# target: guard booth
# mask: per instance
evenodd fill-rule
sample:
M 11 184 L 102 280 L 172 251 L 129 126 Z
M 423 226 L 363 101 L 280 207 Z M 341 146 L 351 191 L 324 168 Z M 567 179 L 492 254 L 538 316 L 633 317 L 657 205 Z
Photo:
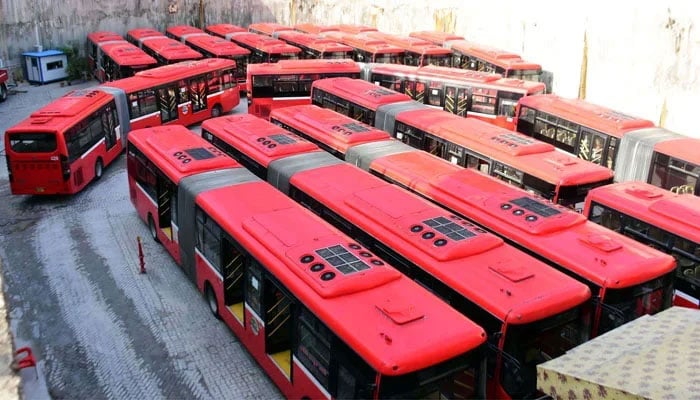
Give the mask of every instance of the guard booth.
M 68 77 L 67 70 L 68 66 L 67 57 L 62 51 L 54 50 L 47 50 L 38 52 L 26 52 L 22 54 L 25 60 L 25 74 L 28 82 L 41 84 L 51 82 L 62 80 Z

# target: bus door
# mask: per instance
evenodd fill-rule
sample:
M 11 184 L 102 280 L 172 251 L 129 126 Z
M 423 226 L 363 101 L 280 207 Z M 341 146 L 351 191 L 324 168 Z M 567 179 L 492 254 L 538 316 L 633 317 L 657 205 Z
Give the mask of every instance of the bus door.
M 404 81 L 404 93 L 411 97 L 413 99 L 421 103 L 424 103 L 425 89 L 425 83 L 421 82 L 413 81 Z
M 176 94 L 176 86 L 161 88 L 157 89 L 157 103 L 161 118 L 161 122 L 164 124 L 170 121 L 178 119 L 178 104 Z
M 438 107 L 443 110 L 444 104 L 443 98 L 444 92 L 443 87 L 441 82 L 437 81 L 428 82 L 429 89 L 427 95 L 427 104 L 431 106 Z
M 228 235 L 224 235 L 222 239 L 222 262 L 223 284 L 223 298 L 225 307 L 231 312 L 242 326 L 244 322 L 244 297 L 243 293 L 244 275 L 244 259 L 243 255 L 236 247 L 232 239 Z
M 439 139 L 430 135 L 425 135 L 423 145 L 421 149 L 431 154 L 444 159 L 446 155 L 445 150 L 445 143 Z
M 193 78 L 189 81 L 189 90 L 192 109 L 192 112 L 197 112 L 202 111 L 207 109 L 207 97 L 208 93 L 207 86 L 208 88 L 207 82 L 208 83 L 205 76 L 201 76 Z
M 265 329 L 265 350 L 268 355 L 286 375 L 288 379 L 291 377 L 292 337 L 292 297 L 277 284 L 267 277 L 264 285 L 264 297 L 265 315 L 264 319 Z
M 173 198 L 177 192 L 175 185 L 167 178 L 159 173 L 157 181 L 157 196 L 158 218 L 158 226 L 169 241 L 173 241 L 172 224 L 172 212 L 171 207 Z
M 466 168 L 475 169 L 485 174 L 490 175 L 492 170 L 491 160 L 486 157 L 477 154 L 472 152 L 465 149 L 465 156 L 463 164 L 459 164 Z
M 446 86 L 445 91 L 445 96 L 444 109 L 449 112 L 466 118 L 468 108 L 468 104 L 469 94 L 467 88 L 459 88 L 452 86 Z
M 108 152 L 111 149 L 116 145 L 117 141 L 117 135 L 116 131 L 117 127 L 116 114 L 116 109 L 114 104 L 110 103 L 101 114 L 102 130 L 105 136 L 105 145 Z
M 606 137 L 601 133 L 581 126 L 581 132 L 579 136 L 578 150 L 576 154 L 579 158 L 601 165 L 603 165 L 603 153 L 604 153 Z

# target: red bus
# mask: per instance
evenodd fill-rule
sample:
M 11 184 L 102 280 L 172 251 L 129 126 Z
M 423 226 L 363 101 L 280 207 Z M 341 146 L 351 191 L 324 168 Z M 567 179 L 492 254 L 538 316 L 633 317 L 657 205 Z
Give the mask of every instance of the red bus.
M 254 33 L 235 33 L 230 36 L 230 40 L 242 47 L 250 51 L 249 64 L 270 63 L 275 63 L 282 60 L 294 60 L 298 59 L 301 52 L 299 48 L 288 44 L 283 41 L 266 36 Z
M 312 82 L 320 79 L 340 77 L 360 78 L 360 68 L 358 64 L 350 60 L 310 60 L 287 60 L 276 63 L 252 64 L 248 66 L 247 77 L 248 113 L 265 118 L 269 115 L 270 110 L 279 107 L 309 103 Z
M 399 36 L 376 31 L 365 32 L 364 35 L 371 38 L 381 40 L 404 49 L 404 56 L 401 63 L 405 65 L 418 66 L 434 65 L 438 66 L 451 67 L 451 62 L 452 52 L 448 49 L 433 44 L 427 41 L 418 38 L 404 37 Z
M 141 39 L 142 49 L 158 61 L 159 65 L 167 65 L 184 61 L 197 60 L 203 57 L 200 53 L 192 49 L 186 45 L 168 37 L 149 37 L 147 38 Z
M 240 95 L 236 85 L 234 61 L 225 59 L 203 59 L 205 60 L 183 62 L 140 72 L 132 77 L 106 83 L 105 86 L 118 89 L 126 94 L 126 106 L 130 116 L 132 129 L 137 129 L 167 124 L 191 125 L 202 121 L 207 118 L 219 116 L 230 111 L 240 104 Z
M 333 149 L 333 153 L 381 178 L 422 196 L 500 236 L 510 244 L 589 286 L 592 293 L 593 323 L 591 327 L 591 336 L 599 335 L 638 317 L 668 308 L 672 304 L 674 260 L 669 256 L 586 220 L 582 215 L 560 206 L 551 204 L 522 190 L 470 169 L 464 169 L 387 137 L 381 138 L 381 133 L 367 125 L 330 111 L 311 106 L 298 106 L 273 111 L 271 121 Z M 395 206 L 403 203 L 381 198 L 385 203 Z
M 167 28 L 165 34 L 169 38 L 185 43 L 187 42 L 187 39 L 197 36 L 208 35 L 204 31 L 198 28 L 192 26 L 186 25 L 175 25 Z
M 157 61 L 142 50 L 127 41 L 122 41 L 117 43 L 111 42 L 103 43 L 98 45 L 102 57 L 98 57 L 94 74 L 97 80 L 101 82 L 110 81 L 129 77 L 134 75 L 140 71 L 149 69 L 157 66 Z
M 8 90 L 7 85 L 6 83 L 9 77 L 8 71 L 9 70 L 0 68 L 0 102 L 4 102 L 7 98 L 8 94 Z
M 163 33 L 151 28 L 135 28 L 127 32 L 126 40 L 142 49 L 143 47 L 143 41 L 148 38 L 155 37 L 166 37 Z
M 301 23 L 303 24 L 298 24 L 294 26 L 295 30 L 305 33 L 314 34 L 318 34 L 322 35 L 328 32 L 339 31 L 338 28 L 320 25 L 309 23 Z
M 364 81 L 339 78 L 315 82 L 312 88 L 312 104 L 328 108 L 381 129 L 405 143 L 428 152 L 465 168 L 474 168 L 543 197 L 555 203 L 582 211 L 586 193 L 590 188 L 612 183 L 613 175 L 610 170 L 559 152 L 552 146 L 477 119 L 465 118 L 428 107 L 411 100 L 407 96 Z
M 516 106 L 519 99 L 546 92 L 543 83 L 504 78 L 495 75 L 444 67 L 430 66 L 420 67 L 396 65 L 369 64 L 363 70 L 363 79 L 406 94 L 418 102 L 462 116 L 478 118 L 509 129 L 513 129 Z
M 373 39 L 364 37 L 359 37 L 341 32 L 332 31 L 324 34 L 324 36 L 338 42 L 352 47 L 354 53 L 353 60 L 359 62 L 363 62 L 399 64 L 403 59 L 405 50 L 397 46 L 391 45 L 382 40 Z
M 506 397 L 523 398 L 536 393 L 535 363 L 559 355 L 588 339 L 589 315 L 585 306 L 591 294 L 587 287 L 527 255 L 516 250 L 482 229 L 424 200 L 325 153 L 299 137 L 250 115 L 235 115 L 205 121 L 202 126 L 202 136 L 299 202 L 331 223 L 434 293 L 483 327 L 487 332 L 491 349 L 489 356 L 489 398 Z M 274 137 L 274 143 L 264 144 Z
M 247 29 L 242 27 L 230 24 L 215 24 L 213 25 L 209 25 L 205 28 L 205 32 L 211 35 L 220 37 L 225 39 L 230 40 L 233 35 L 237 33 L 247 33 L 248 31 Z
M 88 67 L 91 74 L 97 78 L 96 71 L 97 71 L 98 61 L 102 56 L 102 52 L 99 45 L 106 43 L 120 43 L 124 42 L 124 38 L 117 33 L 109 31 L 98 31 L 89 33 L 88 32 L 86 44 L 86 51 L 88 63 Z
M 210 144 L 183 128 L 174 126 L 132 131 L 129 137 L 127 161 L 130 197 L 139 215 L 204 296 L 213 314 L 224 321 L 287 398 L 454 398 L 459 391 L 471 397 L 483 397 L 483 350 L 486 337 L 483 329 L 457 312 L 354 241 L 297 204 L 222 154 Z M 467 373 L 475 378 L 473 391 L 467 393 L 454 385 L 454 379 Z
M 293 31 L 283 31 L 274 34 L 274 37 L 284 41 L 302 50 L 301 58 L 324 59 L 352 59 L 354 54 L 352 47 L 339 43 L 331 39 L 322 37 L 314 34 L 309 34 Z
M 332 25 L 327 28 L 334 29 L 341 32 L 349 34 L 354 35 L 367 32 L 378 31 L 376 28 L 364 25 L 356 24 L 338 24 L 336 25 Z
M 274 37 L 276 33 L 280 33 L 286 31 L 294 31 L 294 28 L 277 23 L 271 22 L 265 23 L 253 23 L 248 26 L 248 31 L 254 33 Z
M 592 221 L 673 256 L 677 264 L 675 277 L 676 305 L 696 308 L 700 308 L 700 216 L 696 210 L 700 210 L 700 198 L 689 194 L 674 194 L 668 191 L 643 182 L 624 182 L 597 188 L 588 193 L 584 214 Z
M 691 193 L 700 196 L 700 154 L 697 150 L 700 146 L 700 139 L 687 137 L 662 128 L 655 127 L 653 122 L 625 114 L 581 100 L 563 98 L 553 95 L 545 95 L 519 100 L 517 126 L 518 131 L 548 142 L 565 151 L 592 162 L 600 164 L 614 170 L 616 181 L 644 181 L 653 185 L 679 193 Z M 558 133 L 564 129 L 570 132 L 569 140 L 563 140 Z
M 114 96 L 107 89 L 94 88 L 73 91 L 34 112 L 27 118 L 9 129 L 5 133 L 5 147 L 11 193 L 37 195 L 73 194 L 83 189 L 90 181 L 99 179 L 103 173 L 103 168 L 112 162 L 121 152 L 126 136 L 130 129 L 129 117 L 126 112 L 124 96 Z
M 497 73 L 506 77 L 537 82 L 541 81 L 542 75 L 541 65 L 523 60 L 520 55 L 495 48 L 467 41 L 463 37 L 434 31 L 411 32 L 409 36 L 429 41 L 449 49 L 453 52 L 452 65 L 463 69 Z

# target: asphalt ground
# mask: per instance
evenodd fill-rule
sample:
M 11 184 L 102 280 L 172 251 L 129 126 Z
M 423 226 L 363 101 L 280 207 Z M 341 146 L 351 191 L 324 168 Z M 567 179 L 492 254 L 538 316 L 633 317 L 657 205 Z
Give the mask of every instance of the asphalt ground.
M 0 263 L 4 303 L 0 297 L 0 313 L 5 312 L 8 318 L 0 318 L 0 398 L 55 399 L 274 399 L 283 397 L 227 327 L 211 315 L 203 298 L 161 246 L 151 240 L 146 226 L 137 216 L 129 200 L 124 154 L 105 169 L 103 178 L 75 196 L 11 196 L 5 162 L 0 162 Z M 13 89 L 7 101 L 0 104 L 0 134 L 39 108 L 71 90 L 98 85 L 94 80 L 66 86 L 56 83 L 39 86 L 24 84 Z M 14 349 L 30 346 L 37 361 L 37 368 L 25 368 L 14 374 L 10 366 Z M 139 273 L 137 237 L 142 237 L 147 274 Z M 245 104 L 241 104 L 233 113 L 246 112 Z M 4 157 L 4 141 L 0 153 Z

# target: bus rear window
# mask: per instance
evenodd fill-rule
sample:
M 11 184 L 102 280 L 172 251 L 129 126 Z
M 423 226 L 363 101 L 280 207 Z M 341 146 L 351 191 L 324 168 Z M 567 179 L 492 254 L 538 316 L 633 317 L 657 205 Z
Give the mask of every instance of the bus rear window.
M 13 151 L 19 153 L 43 153 L 55 151 L 57 147 L 56 135 L 50 133 L 22 133 L 18 134 L 10 134 L 10 146 Z

